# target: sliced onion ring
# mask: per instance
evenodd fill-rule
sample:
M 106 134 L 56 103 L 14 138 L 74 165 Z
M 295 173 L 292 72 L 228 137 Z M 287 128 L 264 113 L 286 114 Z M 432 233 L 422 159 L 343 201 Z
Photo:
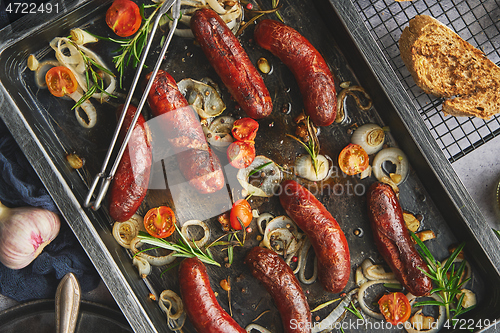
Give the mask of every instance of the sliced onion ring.
M 115 222 L 113 226 L 112 233 L 114 238 L 122 247 L 126 248 L 130 248 L 130 243 L 138 234 L 143 224 L 143 219 L 139 214 L 134 214 L 129 220 L 122 222 Z
M 214 117 L 219 115 L 224 111 L 226 107 L 222 99 L 214 88 L 202 82 L 187 78 L 177 83 L 179 90 L 186 98 L 189 104 L 194 106 L 200 117 L 204 119 Z
M 272 333 L 272 332 L 260 325 L 252 323 L 253 324 L 249 324 L 245 329 L 247 333 L 249 333 L 253 331 L 251 330 L 256 330 L 262 333 Z
M 405 322 L 405 330 L 409 333 L 423 333 L 421 332 L 430 333 L 437 333 L 443 326 L 445 322 L 446 318 L 446 311 L 444 306 L 439 306 L 439 315 L 437 319 L 437 325 L 436 327 L 429 330 L 420 330 L 413 328 L 409 322 Z M 415 301 L 418 297 L 410 293 L 409 292 L 406 296 L 412 306 L 415 302 Z M 435 293 L 429 296 L 425 296 L 425 297 L 429 297 L 439 302 L 442 302 L 442 299 Z
M 383 267 L 384 266 L 379 265 L 375 265 L 371 260 L 367 258 L 362 262 L 361 266 L 363 270 L 363 275 L 369 280 L 391 280 L 395 279 L 395 276 L 393 272 L 386 272 Z
M 80 52 L 80 51 L 97 63 L 100 66 L 109 70 L 99 56 L 95 53 L 82 45 L 78 45 L 78 50 L 71 40 L 65 37 L 56 37 L 50 42 L 50 46 L 54 49 L 56 57 L 60 64 L 71 70 L 75 77 L 79 85 L 84 91 L 88 90 L 86 77 L 85 74 L 86 67 L 85 62 Z M 104 90 L 109 94 L 112 94 L 116 88 L 116 78 L 104 72 L 102 73 L 104 81 L 107 85 Z M 109 96 L 103 93 L 94 93 L 92 97 L 101 101 L 106 100 Z M 70 55 L 66 55 L 67 52 Z
M 237 174 L 237 178 L 242 187 L 250 194 L 255 195 L 253 196 L 269 197 L 273 196 L 279 186 L 283 176 L 281 171 L 277 165 L 271 159 L 260 155 L 255 157 L 255 158 L 251 165 L 244 169 L 240 169 Z M 259 187 L 257 187 L 249 183 L 249 174 L 255 169 L 269 162 L 273 162 L 272 163 L 262 168 L 259 172 L 264 172 L 266 175 Z
M 383 164 L 387 161 L 395 165 L 396 167 L 396 174 L 401 176 L 401 180 L 394 184 L 398 185 L 405 181 L 409 173 L 409 165 L 407 157 L 401 149 L 392 147 L 383 149 L 374 157 L 372 165 L 374 175 L 379 181 L 383 181 L 383 177 L 388 177 L 389 175 L 382 168 Z
M 301 237 L 298 232 L 298 229 L 294 222 L 287 216 L 278 216 L 270 221 L 267 225 L 265 229 L 263 239 L 261 245 L 281 255 L 284 255 L 284 253 L 295 252 L 298 250 L 298 241 Z M 271 237 L 276 241 L 283 242 L 286 247 L 285 249 L 276 249 L 272 246 L 271 241 Z
M 188 16 L 198 9 L 203 8 L 211 8 L 216 12 L 217 12 L 232 32 L 236 33 L 240 26 L 243 16 L 243 9 L 240 1 L 235 1 L 233 6 L 227 9 L 224 1 L 220 0 L 183 0 L 181 3 L 181 12 L 182 14 L 180 22 L 189 27 L 189 21 L 186 19 L 182 19 L 186 16 Z M 190 30 L 191 29 L 177 28 L 174 33 L 179 36 L 194 38 L 194 36 Z M 169 21 L 169 27 L 172 28 L 172 21 Z M 153 2 L 161 2 L 158 0 L 153 0 Z
M 176 293 L 171 290 L 164 290 L 160 295 L 158 300 L 159 306 L 163 312 L 167 315 L 167 322 L 170 330 L 176 331 L 180 331 L 184 325 L 186 316 L 184 309 L 183 303 L 181 299 Z
M 372 101 L 370 97 L 367 93 L 362 87 L 358 86 L 350 86 L 341 90 L 337 96 L 337 112 L 335 122 L 338 123 L 343 123 L 347 118 L 344 105 L 347 95 L 351 95 L 354 99 L 359 109 L 366 111 L 370 109 L 372 105 Z M 353 92 L 357 92 L 356 91 L 361 93 L 367 101 L 367 105 L 363 105 L 359 97 Z
M 89 100 L 85 100 L 82 104 L 75 109 L 75 116 L 78 122 L 82 127 L 87 128 L 91 128 L 96 125 L 97 119 L 97 112 L 94 106 Z M 76 103 L 80 100 L 83 95 L 81 92 L 80 88 L 67 96 L 71 97 Z M 82 116 L 81 112 L 85 113 L 85 117 Z
M 143 278 L 144 278 L 150 274 L 151 270 L 151 266 L 149 262 L 145 259 L 139 256 L 134 256 L 132 261 L 133 265 L 137 268 L 142 279 Z
M 299 252 L 299 256 L 298 260 L 300 268 L 298 274 L 299 272 L 299 279 L 302 283 L 306 284 L 310 284 L 314 283 L 317 279 L 318 271 L 318 265 L 317 258 L 318 257 L 314 256 L 314 263 L 313 274 L 310 278 L 306 278 L 305 275 L 307 256 L 309 249 L 312 246 L 310 240 L 306 237 Z
M 233 117 L 225 116 L 221 116 L 216 118 L 211 122 L 209 126 L 203 126 L 203 129 L 208 142 L 212 147 L 221 150 L 226 151 L 227 147 L 234 141 L 231 132 L 235 120 Z
M 274 216 L 272 214 L 268 213 L 264 213 L 260 215 L 257 220 L 257 225 L 261 234 L 264 234 L 266 228 L 268 223 L 273 219 L 274 219 Z M 262 225 L 262 222 L 265 222 L 264 227 L 263 229 Z
M 399 281 L 395 280 L 374 280 L 363 283 L 359 288 L 358 295 L 358 301 L 360 306 L 365 313 L 371 317 L 372 317 L 376 319 L 382 319 L 384 318 L 382 314 L 380 313 L 375 312 L 368 307 L 364 299 L 366 290 L 370 287 L 374 285 L 387 283 L 390 284 L 394 283 L 395 284 L 399 284 Z
M 189 235 L 188 228 L 191 226 L 198 226 L 202 228 L 204 232 L 204 236 L 199 240 L 194 241 L 195 244 L 199 247 L 203 247 L 208 241 L 210 237 L 210 230 L 206 224 L 203 221 L 199 220 L 191 220 L 184 222 L 181 228 L 181 232 L 184 237 L 189 240 L 191 240 L 190 233 Z
M 136 236 L 130 243 L 130 249 L 135 256 L 138 256 L 143 258 L 148 261 L 151 265 L 156 266 L 161 266 L 169 264 L 173 262 L 176 258 L 173 251 L 166 255 L 160 256 L 156 256 L 148 254 L 144 252 L 137 253 L 140 251 L 138 248 L 142 243 L 140 239 Z

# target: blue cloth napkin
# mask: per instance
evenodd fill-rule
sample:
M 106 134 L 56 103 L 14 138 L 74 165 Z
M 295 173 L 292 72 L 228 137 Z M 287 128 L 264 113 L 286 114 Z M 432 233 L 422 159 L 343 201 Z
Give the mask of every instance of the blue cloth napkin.
M 45 298 L 53 298 L 60 279 L 67 273 L 71 272 L 75 274 L 79 281 L 82 291 L 86 292 L 96 288 L 100 280 L 96 270 L 66 222 L 61 218 L 61 228 L 58 235 L 31 264 L 21 270 L 12 270 L 0 263 L 0 293 L 18 301 L 24 301 Z M 0 120 L 0 201 L 7 207 L 14 207 L 31 206 L 43 208 L 54 212 L 59 213 L 57 208 L 50 196 L 2 120 Z

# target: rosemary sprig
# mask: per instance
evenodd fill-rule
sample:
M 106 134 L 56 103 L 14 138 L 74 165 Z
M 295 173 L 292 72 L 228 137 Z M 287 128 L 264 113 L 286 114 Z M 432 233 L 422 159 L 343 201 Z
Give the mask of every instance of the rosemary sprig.
M 279 0 L 272 0 L 272 4 L 273 8 L 278 8 L 279 10 L 278 6 L 279 4 Z M 275 13 L 276 15 L 280 21 L 284 22 L 283 19 L 278 11 L 277 9 Z
M 358 318 L 363 321 L 365 320 L 361 313 L 360 312 L 354 305 L 352 299 L 350 302 L 350 306 L 352 306 L 352 309 L 348 306 L 343 307 L 348 311 L 352 313 Z M 343 332 L 344 332 L 342 325 L 340 328 L 342 333 Z
M 458 316 L 472 309 L 472 306 L 464 309 L 461 305 L 465 295 L 463 293 L 457 301 L 457 295 L 461 294 L 461 288 L 470 278 L 465 279 L 461 282 L 465 267 L 465 261 L 462 262 L 456 271 L 453 262 L 464 248 L 465 243 L 460 244 L 446 261 L 444 265 L 437 261 L 423 242 L 412 232 L 411 235 L 420 248 L 420 252 L 428 267 L 429 273 L 422 270 L 426 275 L 434 281 L 437 287 L 432 290 L 430 294 L 437 293 L 442 301 L 431 300 L 427 301 L 418 302 L 413 306 L 433 305 L 445 307 L 447 320 L 456 321 Z
M 308 132 L 309 140 L 307 144 L 298 138 L 290 134 L 286 135 L 292 138 L 299 142 L 306 150 L 310 156 L 312 161 L 313 167 L 317 177 L 319 167 L 318 162 L 318 158 L 317 158 L 319 154 L 320 148 L 319 140 L 313 127 L 308 116 L 306 122 Z
M 73 44 L 75 46 L 82 57 L 86 67 L 85 72 L 86 81 L 87 89 L 86 93 L 82 96 L 72 108 L 72 110 L 78 107 L 91 97 L 94 93 L 99 92 L 103 93 L 111 97 L 115 98 L 117 97 L 109 93 L 105 89 L 105 83 L 98 70 L 114 77 L 115 75 L 110 71 L 106 68 L 100 65 L 93 59 L 89 57 L 77 47 L 79 45 Z
M 364 320 L 364 318 L 360 312 L 354 305 L 352 299 L 350 303 L 351 307 L 352 305 L 352 310 L 349 306 L 345 307 L 345 309 L 352 313 L 358 318 L 362 320 Z
M 255 21 L 261 17 L 266 14 L 276 13 L 277 16 L 282 22 L 283 20 L 278 12 L 279 9 L 281 9 L 282 5 L 278 4 L 280 0 L 272 0 L 272 4 L 273 8 L 270 10 L 248 10 L 248 16 L 252 16 L 246 23 L 239 28 L 235 35 L 237 36 L 241 35 L 246 28 L 252 25 Z
M 133 38 L 122 39 L 103 37 L 89 33 L 93 36 L 101 40 L 111 41 L 120 45 L 120 46 L 115 52 L 119 54 L 113 57 L 113 61 L 118 72 L 119 76 L 119 84 L 121 89 L 122 87 L 123 76 L 127 66 L 132 65 L 133 68 L 136 68 L 140 61 L 140 56 L 147 42 L 149 33 L 152 30 L 151 21 L 161 6 L 161 4 L 147 5 L 146 7 L 143 3 L 139 9 L 144 21 L 141 27 L 134 36 Z M 151 6 L 155 8 L 152 14 L 147 19 L 144 15 L 145 8 L 151 8 Z
M 191 246 L 190 241 L 187 240 L 178 229 L 177 225 L 175 225 L 176 229 L 180 236 L 180 238 L 177 243 L 173 243 L 163 239 L 156 238 L 144 232 L 139 232 L 138 238 L 144 243 L 152 245 L 158 247 L 167 249 L 175 252 L 173 256 L 190 258 L 195 257 L 205 263 L 215 265 L 220 267 L 221 265 L 216 261 L 214 259 L 212 255 L 208 249 L 206 249 L 206 253 L 204 252 L 193 242 L 194 246 Z

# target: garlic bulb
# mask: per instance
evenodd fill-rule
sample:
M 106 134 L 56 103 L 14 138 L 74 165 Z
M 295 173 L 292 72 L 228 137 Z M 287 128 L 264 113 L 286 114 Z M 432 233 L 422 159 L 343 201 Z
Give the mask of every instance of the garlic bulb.
M 20 269 L 25 267 L 32 262 L 53 239 L 58 235 L 60 227 L 60 221 L 58 215 L 50 211 L 40 208 L 31 207 L 9 208 L 0 203 L 0 261 L 7 267 L 13 269 Z
M 360 145 L 367 153 L 369 155 L 373 154 L 379 151 L 383 146 L 385 137 L 385 133 L 383 129 L 379 126 L 375 124 L 366 124 L 357 128 L 354 132 L 351 138 L 352 143 Z

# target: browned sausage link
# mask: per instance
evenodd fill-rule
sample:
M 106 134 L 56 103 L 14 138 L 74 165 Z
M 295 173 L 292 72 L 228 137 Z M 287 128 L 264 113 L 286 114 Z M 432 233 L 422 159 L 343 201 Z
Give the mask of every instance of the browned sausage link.
M 213 193 L 223 188 L 224 184 L 224 177 L 221 165 L 217 156 L 213 153 L 208 145 L 199 120 L 192 109 L 188 107 L 187 101 L 178 89 L 174 79 L 165 71 L 159 70 L 148 96 L 148 102 L 155 117 L 161 116 L 161 124 L 164 128 L 163 132 L 173 147 L 182 173 L 189 183 L 201 193 Z M 148 75 L 145 79 L 150 79 Z
M 409 232 L 404 222 L 402 209 L 394 192 L 389 185 L 381 183 L 375 183 L 369 188 L 367 201 L 369 218 L 370 220 L 375 242 L 379 252 L 391 268 L 397 278 L 406 289 L 414 295 L 419 296 L 428 295 L 432 288 L 432 281 L 419 269 L 422 269 L 428 272 L 428 268 L 416 249 L 410 237 Z
M 310 116 L 312 121 L 318 126 L 328 126 L 334 122 L 336 115 L 337 101 L 334 81 L 333 76 L 323 57 L 311 44 L 305 37 L 292 28 L 274 20 L 262 20 L 256 25 L 254 33 L 254 39 L 260 46 L 269 51 L 279 58 L 293 73 L 299 86 L 303 100 L 305 111 Z
M 211 9 L 205 8 L 196 11 L 192 16 L 190 25 L 195 37 L 209 61 L 233 97 L 248 116 L 257 119 L 263 118 L 269 115 L 272 111 L 272 103 L 271 98 L 262 78 L 237 39 L 218 14 Z
M 111 185 L 109 200 L 109 212 L 111 217 L 116 221 L 122 222 L 130 219 L 140 206 L 147 192 L 150 174 L 152 160 L 151 139 L 149 129 L 142 115 L 140 114 L 121 160 Z M 120 133 L 120 139 L 122 142 L 136 112 L 135 106 L 129 106 Z M 122 108 L 121 106 L 118 111 L 121 112 Z
M 337 222 L 324 206 L 317 200 L 311 192 L 293 180 L 288 180 L 281 183 L 282 192 L 280 195 L 280 200 L 281 204 L 289 216 L 308 236 L 314 249 L 318 262 L 318 278 L 325 290 L 335 293 L 340 292 L 346 285 L 349 279 L 350 273 L 350 255 L 346 238 L 343 232 Z
M 179 270 L 179 281 L 181 297 L 187 314 L 192 324 L 199 333 L 244 333 L 247 332 L 236 323 L 236 322 L 218 303 L 211 287 L 207 271 L 203 263 L 198 258 L 189 258 L 182 261 Z
M 245 259 L 245 264 L 249 266 L 253 276 L 261 282 L 272 297 L 280 313 L 285 333 L 293 332 L 295 333 L 302 332 L 310 332 L 312 327 L 311 320 L 311 315 L 308 303 L 300 285 L 292 270 L 281 257 L 271 250 L 257 246 L 250 250 Z

